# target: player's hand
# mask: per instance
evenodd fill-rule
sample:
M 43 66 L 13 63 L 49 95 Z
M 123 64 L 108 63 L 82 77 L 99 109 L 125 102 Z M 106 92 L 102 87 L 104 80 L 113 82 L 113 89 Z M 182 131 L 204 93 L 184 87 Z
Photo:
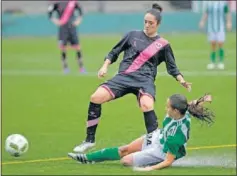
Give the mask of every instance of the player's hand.
M 98 72 L 98 78 L 101 78 L 105 76 L 107 72 L 108 68 L 103 66 L 103 68 L 102 66 Z
M 180 84 L 184 87 L 190 92 L 191 91 L 191 87 L 192 83 L 187 82 L 183 80 L 179 82 L 181 83 Z
M 60 26 L 61 24 L 59 20 L 55 18 L 52 18 L 52 21 L 55 25 Z
M 212 96 L 209 94 L 207 94 L 203 97 L 204 101 L 204 102 L 208 102 L 211 103 L 212 101 Z
M 77 20 L 75 21 L 74 21 L 73 25 L 76 26 L 78 26 L 81 22 L 81 20 Z
M 226 25 L 228 31 L 231 31 L 232 27 L 232 23 L 231 22 L 227 22 Z
M 152 167 L 133 167 L 133 171 L 149 171 L 153 170 Z
M 202 29 L 204 28 L 205 24 L 202 20 L 199 24 L 199 28 Z

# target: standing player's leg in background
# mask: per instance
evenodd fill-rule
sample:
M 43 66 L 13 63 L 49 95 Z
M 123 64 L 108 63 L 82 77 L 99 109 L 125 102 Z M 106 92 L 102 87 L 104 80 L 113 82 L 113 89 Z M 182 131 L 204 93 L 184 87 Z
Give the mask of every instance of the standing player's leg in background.
M 68 35 L 67 28 L 65 26 L 61 26 L 59 29 L 59 37 L 58 35 L 59 39 L 58 37 L 59 41 L 59 46 L 61 53 L 61 59 L 63 67 L 63 70 L 65 74 L 66 74 L 70 72 L 67 61 L 67 52 L 66 54 L 67 48 L 67 43 Z
M 208 36 L 209 41 L 211 45 L 210 60 L 212 62 L 207 65 L 207 69 L 213 69 L 215 68 L 216 60 L 216 54 L 217 42 L 216 40 L 217 34 L 213 32 L 211 33 L 209 33 Z
M 67 61 L 66 58 L 67 60 L 66 55 L 67 55 L 66 52 L 66 46 L 63 45 L 60 47 L 61 51 L 61 57 L 63 68 L 65 74 L 69 73 L 70 71 L 68 67 Z
M 224 61 L 224 55 L 225 57 L 224 53 L 224 49 L 223 47 L 225 40 L 225 33 L 223 32 L 219 32 L 218 35 L 218 42 L 219 52 L 218 50 L 219 56 L 219 61 L 218 65 L 217 65 L 219 69 L 223 69 L 225 68 Z
M 86 71 L 84 67 L 83 61 L 82 58 L 82 53 L 78 38 L 77 30 L 75 26 L 72 26 L 70 30 L 70 40 L 69 38 L 72 47 L 74 48 L 76 52 L 76 56 L 79 68 L 79 72 L 81 73 L 85 73 Z

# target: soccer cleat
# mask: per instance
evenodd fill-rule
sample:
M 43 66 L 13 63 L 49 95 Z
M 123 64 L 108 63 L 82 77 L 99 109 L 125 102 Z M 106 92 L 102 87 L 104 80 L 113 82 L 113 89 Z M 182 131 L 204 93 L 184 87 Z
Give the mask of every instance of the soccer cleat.
M 220 63 L 217 65 L 218 69 L 219 69 L 223 70 L 225 67 L 226 66 L 222 63 Z
M 74 148 L 73 151 L 77 153 L 83 153 L 89 149 L 95 146 L 95 143 L 83 141 L 82 143 Z
M 87 73 L 86 72 L 86 69 L 84 67 L 80 67 L 82 68 L 79 68 L 79 72 L 83 74 Z
M 207 65 L 207 69 L 209 69 L 210 70 L 215 68 L 215 64 L 213 63 L 211 63 Z
M 87 159 L 85 154 L 78 154 L 72 153 L 68 153 L 68 157 L 69 157 L 83 164 L 91 164 L 95 163 L 92 161 L 88 161 L 88 159 Z
M 69 68 L 64 68 L 64 74 L 68 74 L 70 72 Z

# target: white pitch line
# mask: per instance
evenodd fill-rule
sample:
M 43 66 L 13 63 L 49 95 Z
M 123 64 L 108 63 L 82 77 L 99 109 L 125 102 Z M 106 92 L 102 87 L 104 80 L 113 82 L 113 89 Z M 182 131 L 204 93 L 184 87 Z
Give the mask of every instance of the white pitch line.
M 77 72 L 72 72 L 66 75 L 61 72 L 57 71 L 43 70 L 5 70 L 1 73 L 4 77 L 4 75 L 9 76 L 90 76 L 97 77 L 97 72 L 89 72 L 85 74 L 75 73 Z M 224 70 L 217 71 L 211 70 L 213 71 L 182 71 L 182 74 L 185 76 L 236 76 L 236 71 L 222 71 Z M 157 76 L 171 76 L 166 73 L 168 72 L 158 72 Z M 109 73 L 108 76 L 116 75 L 114 74 L 118 72 L 116 72 L 113 74 Z

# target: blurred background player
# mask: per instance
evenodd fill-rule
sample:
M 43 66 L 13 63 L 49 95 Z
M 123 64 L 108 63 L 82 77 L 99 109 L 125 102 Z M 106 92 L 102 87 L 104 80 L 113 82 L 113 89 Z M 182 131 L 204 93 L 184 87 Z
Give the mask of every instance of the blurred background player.
M 225 41 L 225 25 L 228 30 L 231 30 L 232 26 L 231 14 L 227 1 L 205 1 L 204 4 L 204 12 L 199 25 L 201 27 L 199 28 L 204 28 L 206 20 L 207 20 L 207 29 L 208 39 L 211 45 L 211 52 L 210 57 L 211 61 L 212 62 L 207 65 L 207 69 L 214 69 L 216 66 L 216 59 L 218 53 L 219 59 L 219 63 L 217 64 L 217 68 L 222 69 L 226 68 L 225 67 L 224 62 L 224 50 L 223 45 Z M 218 46 L 218 51 L 217 49 Z
M 172 165 L 172 163 L 185 156 L 186 156 L 186 149 L 188 141 L 190 137 L 191 120 L 191 116 L 192 116 L 201 121 L 207 122 L 209 124 L 213 123 L 214 113 L 202 105 L 206 102 L 212 102 L 212 99 L 211 95 L 207 94 L 197 100 L 187 101 L 186 97 L 180 94 L 174 94 L 167 99 L 166 108 L 166 112 L 167 114 L 163 121 L 163 128 L 161 129 L 157 128 L 153 133 L 144 135 L 130 143 L 130 144 L 119 147 L 107 148 L 97 151 L 85 154 L 81 154 L 69 153 L 68 156 L 77 161 L 81 163 L 86 164 L 111 160 L 120 160 L 123 165 L 128 166 L 134 166 L 134 170 L 139 171 L 149 171 L 157 169 L 158 170 Z
M 68 73 L 70 71 L 67 62 L 67 52 L 66 54 L 67 47 L 67 43 L 70 42 L 72 49 L 73 47 L 76 51 L 78 64 L 79 66 L 79 70 L 81 73 L 85 73 L 85 69 L 83 66 L 82 54 L 78 38 L 77 29 L 76 27 L 81 23 L 83 12 L 82 14 L 82 9 L 79 5 L 77 1 L 71 0 L 67 0 L 69 1 L 58 1 L 50 5 L 48 9 L 48 13 L 49 17 L 53 23 L 59 27 L 58 37 L 59 41 L 59 45 L 61 52 L 61 56 L 64 72 L 64 73 Z M 59 18 L 54 18 L 53 16 L 53 12 L 57 12 Z M 77 16 L 79 17 L 76 17 L 76 12 L 78 12 Z
M 176 65 L 172 49 L 168 41 L 158 35 L 157 31 L 161 21 L 161 16 L 162 8 L 157 4 L 153 4 L 151 9 L 146 12 L 144 19 L 144 30 L 130 31 L 116 44 L 106 57 L 103 65 L 98 72 L 98 77 L 100 78 L 106 75 L 109 65 L 116 62 L 120 53 L 124 52 L 123 60 L 121 61 L 118 73 L 111 79 L 100 85 L 97 89 L 91 96 L 88 110 L 87 129 L 87 135 L 85 140 L 79 145 L 74 148 L 74 152 L 83 152 L 92 147 L 95 146 L 95 139 L 96 129 L 98 125 L 101 114 L 101 105 L 106 102 L 123 97 L 124 96 L 131 93 L 135 95 L 139 103 L 140 108 L 143 113 L 147 133 L 150 133 L 157 129 L 158 123 L 156 114 L 154 110 L 154 105 L 156 94 L 155 80 L 157 73 L 157 67 L 163 62 L 166 64 L 167 72 L 176 79 L 179 83 L 190 91 L 191 89 L 191 83 L 186 82 Z

